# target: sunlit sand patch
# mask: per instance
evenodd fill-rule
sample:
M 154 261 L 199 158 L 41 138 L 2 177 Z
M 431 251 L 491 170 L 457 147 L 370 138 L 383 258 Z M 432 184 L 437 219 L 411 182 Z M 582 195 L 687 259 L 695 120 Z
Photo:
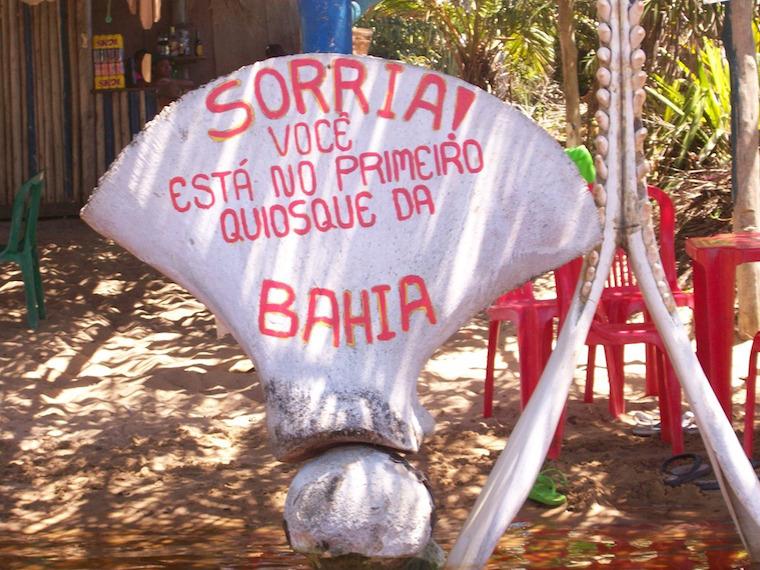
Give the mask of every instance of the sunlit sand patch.
M 0 286 L 0 293 L 9 293 L 14 290 L 19 289 L 19 290 L 23 288 L 23 281 L 19 280 L 11 280 L 3 282 Z
M 109 279 L 103 279 L 98 282 L 92 294 L 103 296 L 115 296 L 119 295 L 124 291 L 126 284 L 124 281 Z
M 250 425 L 259 423 L 265 421 L 265 414 L 263 413 L 244 414 L 238 415 L 235 417 L 223 420 L 226 425 L 231 427 L 244 428 L 249 427 Z

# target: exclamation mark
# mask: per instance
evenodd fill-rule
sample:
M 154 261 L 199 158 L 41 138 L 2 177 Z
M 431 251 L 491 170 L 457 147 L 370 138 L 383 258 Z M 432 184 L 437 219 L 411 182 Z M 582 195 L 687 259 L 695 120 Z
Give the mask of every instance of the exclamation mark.
M 452 123 L 452 130 L 456 130 L 460 126 L 470 109 L 476 97 L 475 93 L 461 86 L 457 88 L 454 116 Z

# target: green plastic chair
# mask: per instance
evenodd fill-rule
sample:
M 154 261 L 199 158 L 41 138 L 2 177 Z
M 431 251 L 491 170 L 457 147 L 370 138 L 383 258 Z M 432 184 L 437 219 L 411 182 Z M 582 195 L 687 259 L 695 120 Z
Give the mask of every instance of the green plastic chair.
M 36 240 L 36 229 L 43 183 L 43 172 L 23 183 L 18 193 L 14 199 L 8 244 L 0 244 L 0 262 L 15 262 L 21 267 L 27 308 L 27 320 L 30 328 L 36 329 L 40 319 L 45 319 L 44 299 L 40 274 Z

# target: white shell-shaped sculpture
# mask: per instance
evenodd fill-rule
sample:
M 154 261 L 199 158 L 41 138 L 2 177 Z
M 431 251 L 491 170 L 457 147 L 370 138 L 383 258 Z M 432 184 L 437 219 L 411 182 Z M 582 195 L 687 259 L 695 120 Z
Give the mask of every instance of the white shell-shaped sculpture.
M 268 423 L 275 453 L 282 459 L 297 460 L 339 443 L 366 443 L 415 452 L 433 422 L 417 400 L 415 387 L 421 368 L 435 349 L 472 315 L 503 292 L 588 250 L 600 237 L 593 202 L 574 166 L 554 140 L 517 110 L 466 83 L 424 69 L 378 59 L 335 55 L 303 55 L 269 60 L 242 69 L 193 91 L 162 112 L 113 164 L 81 215 L 87 222 L 187 288 L 203 301 L 255 362 L 267 397 Z

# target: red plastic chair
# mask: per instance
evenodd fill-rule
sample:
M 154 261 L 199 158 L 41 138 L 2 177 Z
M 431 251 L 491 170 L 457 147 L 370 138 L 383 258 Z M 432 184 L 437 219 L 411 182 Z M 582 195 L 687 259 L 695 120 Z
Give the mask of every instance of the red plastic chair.
M 752 459 L 753 451 L 754 419 L 755 414 L 756 394 L 757 358 L 760 348 L 760 331 L 754 337 L 750 352 L 748 373 L 746 383 L 746 395 L 743 443 L 745 452 L 748 458 Z
M 502 296 L 486 310 L 489 317 L 489 334 L 486 372 L 484 406 L 484 418 L 492 417 L 493 407 L 494 363 L 502 321 L 510 321 L 515 324 L 518 344 L 518 356 L 520 364 L 521 400 L 523 407 L 527 404 L 530 395 L 534 389 L 551 352 L 551 345 L 553 338 L 553 320 L 558 317 L 557 299 L 535 299 L 532 288 L 532 282 L 528 283 Z
M 623 363 L 620 357 L 623 347 L 628 344 L 644 343 L 653 348 L 655 357 L 647 363 L 647 368 L 655 365 L 661 421 L 661 438 L 671 444 L 673 454 L 682 453 L 684 448 L 681 421 L 681 391 L 679 382 L 667 358 L 662 340 L 653 323 L 628 323 L 612 322 L 605 313 L 604 305 L 600 304 L 599 310 L 592 323 L 586 342 L 590 349 L 599 345 L 603 346 L 607 357 L 610 386 L 609 409 L 615 418 L 625 411 L 624 392 L 624 376 Z M 582 265 L 580 258 L 554 271 L 561 314 L 564 314 L 569 307 Z
M 518 345 L 518 356 L 520 365 L 521 407 L 525 407 L 536 386 L 552 350 L 554 321 L 559 315 L 557 299 L 536 299 L 533 293 L 532 282 L 528 283 L 500 297 L 486 310 L 489 317 L 489 330 L 484 397 L 484 418 L 490 418 L 493 413 L 494 365 L 502 322 L 509 321 L 515 323 Z M 561 422 L 549 452 L 549 457 L 556 459 L 559 455 L 564 421 Z
M 619 250 L 602 296 L 600 314 L 587 341 L 589 353 L 584 401 L 593 403 L 595 356 L 597 343 L 604 346 L 610 381 L 610 411 L 615 418 L 624 412 L 624 344 L 647 343 L 647 394 L 663 393 L 660 400 L 664 439 L 675 441 L 674 453 L 683 448 L 680 421 L 680 388 L 667 360 L 657 331 L 651 323 L 638 324 L 625 322 L 631 315 L 645 310 L 645 304 L 624 252 Z M 553 336 L 553 321 L 566 313 L 581 264 L 580 258 L 554 272 L 558 286 L 563 275 L 567 281 L 565 287 L 568 293 L 567 306 L 561 308 L 557 299 L 535 300 L 531 282 L 500 297 L 488 310 L 489 320 L 489 336 L 484 397 L 484 417 L 491 417 L 493 403 L 494 363 L 502 320 L 509 320 L 516 324 L 520 367 L 521 395 L 521 407 L 526 405 L 550 356 Z M 658 235 L 664 269 L 678 306 L 693 306 L 692 295 L 678 289 L 674 247 L 675 217 L 673 205 L 666 193 L 653 186 L 648 186 L 648 194 L 659 206 L 660 218 Z M 558 458 L 564 421 L 560 420 L 550 452 L 550 457 Z M 679 433 L 675 437 L 665 425 L 670 420 L 669 409 L 675 413 L 677 407 L 678 411 L 672 429 Z

